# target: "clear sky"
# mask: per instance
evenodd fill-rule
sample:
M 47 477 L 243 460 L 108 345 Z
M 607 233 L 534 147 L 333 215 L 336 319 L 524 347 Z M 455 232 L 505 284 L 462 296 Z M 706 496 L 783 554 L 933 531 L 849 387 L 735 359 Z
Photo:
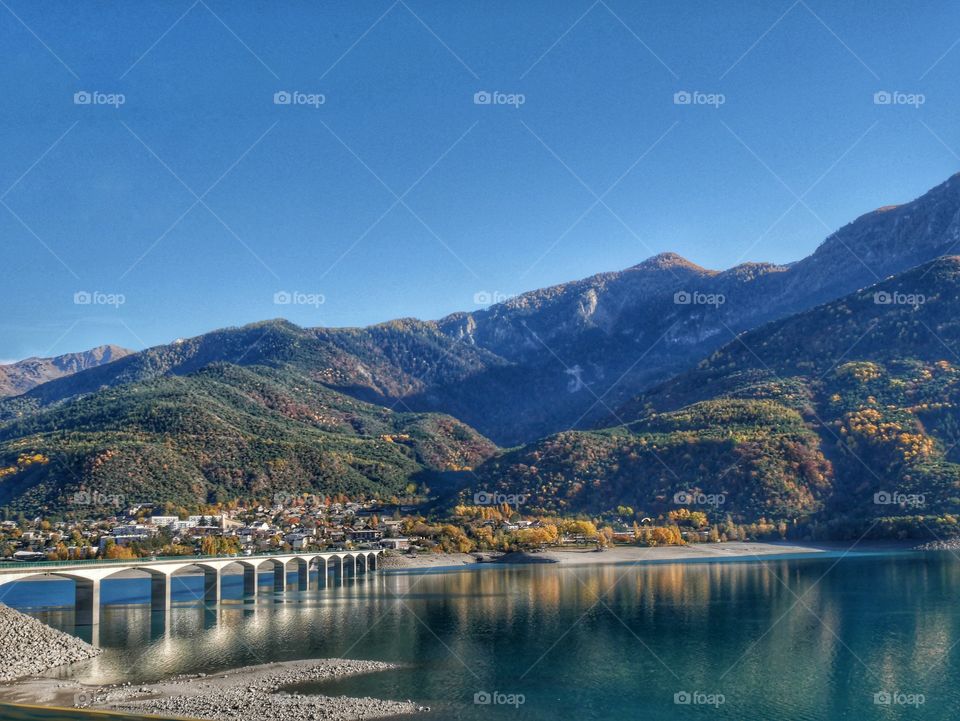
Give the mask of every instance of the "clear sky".
M 725 268 L 746 260 L 788 262 L 809 254 L 830 232 L 877 206 L 910 200 L 960 169 L 960 5 L 953 1 L 831 0 L 644 2 L 621 0 L 365 0 L 334 2 L 2 0 L 0 4 L 0 264 L 3 268 L 0 361 L 74 351 L 109 342 L 137 349 L 221 327 L 281 316 L 308 326 L 362 325 L 403 316 L 434 318 L 506 295 L 632 265 L 658 252 L 674 251 L 706 267 Z M 901 92 L 878 104 L 874 94 Z

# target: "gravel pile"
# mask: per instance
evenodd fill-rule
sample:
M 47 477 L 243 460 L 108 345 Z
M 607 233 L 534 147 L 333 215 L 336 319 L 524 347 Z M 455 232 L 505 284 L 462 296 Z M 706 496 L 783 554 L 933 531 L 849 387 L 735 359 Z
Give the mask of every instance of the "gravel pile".
M 99 655 L 102 651 L 77 638 L 52 628 L 33 618 L 0 604 L 0 682 L 6 682 L 19 678 L 38 674 L 61 665 L 89 659 Z
M 166 682 L 144 686 L 125 686 L 99 690 L 95 695 L 97 708 L 136 713 L 156 714 L 168 717 L 230 721 L 249 719 L 264 721 L 303 719 L 342 721 L 408 714 L 430 710 L 410 701 L 402 702 L 368 698 L 335 697 L 286 693 L 279 689 L 307 682 L 391 669 L 396 666 L 380 662 L 332 659 L 328 660 L 275 664 L 243 669 L 225 675 L 180 677 Z

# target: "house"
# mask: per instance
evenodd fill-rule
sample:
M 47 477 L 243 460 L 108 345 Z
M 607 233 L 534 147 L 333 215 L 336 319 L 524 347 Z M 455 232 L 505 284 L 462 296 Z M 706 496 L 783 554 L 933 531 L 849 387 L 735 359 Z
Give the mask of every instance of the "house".
M 145 540 L 150 538 L 152 534 L 152 530 L 143 525 L 136 524 L 127 526 L 118 526 L 113 529 L 109 535 L 101 536 L 99 545 L 102 550 L 110 540 L 119 545 L 127 545 L 131 543 Z
M 384 538 L 380 540 L 380 544 L 381 548 L 397 550 L 405 550 L 410 548 L 410 539 L 405 537 L 395 537 L 393 538 Z
M 298 551 L 309 547 L 313 542 L 313 534 L 297 532 L 295 533 L 289 533 L 284 536 L 284 541 L 290 544 L 293 549 Z
M 376 529 L 362 528 L 362 529 L 347 530 L 347 537 L 351 540 L 359 542 L 368 542 L 380 540 L 383 536 L 382 532 Z

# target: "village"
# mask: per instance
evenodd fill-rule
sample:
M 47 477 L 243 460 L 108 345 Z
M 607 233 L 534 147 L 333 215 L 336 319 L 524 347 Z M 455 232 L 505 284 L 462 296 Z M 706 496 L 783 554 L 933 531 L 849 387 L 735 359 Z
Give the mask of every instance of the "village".
M 452 515 L 432 521 L 417 513 L 418 505 L 391 501 L 318 496 L 277 494 L 270 502 L 244 504 L 237 502 L 210 507 L 196 514 L 168 503 L 142 503 L 87 518 L 19 518 L 0 521 L 0 558 L 7 561 L 55 561 L 180 556 L 246 556 L 263 553 L 385 549 L 397 553 L 468 553 L 476 551 L 538 551 L 557 546 L 594 546 L 601 549 L 620 544 L 655 546 L 785 537 L 786 527 L 765 523 L 739 526 L 731 522 L 711 525 L 704 513 L 681 507 L 655 519 L 611 519 L 605 524 L 586 519 L 564 519 L 523 515 L 507 504 L 454 507 Z
M 0 521 L 0 555 L 6 560 L 74 560 L 92 558 L 130 558 L 146 556 L 211 555 L 246 555 L 275 551 L 306 551 L 384 548 L 408 550 L 413 539 L 405 536 L 398 506 L 393 511 L 395 518 L 382 517 L 385 507 L 377 502 L 343 502 L 280 497 L 268 504 L 222 508 L 199 514 L 172 513 L 170 504 L 135 504 L 111 516 L 70 520 L 23 519 Z

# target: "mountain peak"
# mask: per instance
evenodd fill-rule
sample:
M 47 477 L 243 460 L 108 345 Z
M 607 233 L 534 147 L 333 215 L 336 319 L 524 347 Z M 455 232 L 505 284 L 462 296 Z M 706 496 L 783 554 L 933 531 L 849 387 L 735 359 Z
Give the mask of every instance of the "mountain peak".
M 669 251 L 657 254 L 628 269 L 631 270 L 671 270 L 680 268 L 700 272 L 712 272 L 690 261 L 674 252 Z
M 106 344 L 82 352 L 70 353 L 52 357 L 30 357 L 15 363 L 0 366 L 0 397 L 22 394 L 43 383 L 84 370 L 100 366 L 130 355 L 131 351 L 116 345 Z

